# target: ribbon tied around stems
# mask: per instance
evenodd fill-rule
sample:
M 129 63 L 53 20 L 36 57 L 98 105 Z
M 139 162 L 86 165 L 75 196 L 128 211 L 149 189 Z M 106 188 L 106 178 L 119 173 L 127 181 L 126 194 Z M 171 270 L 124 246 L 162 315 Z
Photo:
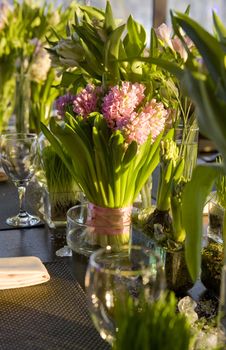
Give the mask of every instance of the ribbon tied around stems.
M 98 206 L 92 203 L 88 203 L 88 214 L 86 224 L 93 227 L 94 231 L 98 231 L 99 234 L 108 235 L 117 235 L 128 234 L 130 230 L 131 226 L 131 212 L 132 208 L 131 206 L 122 208 L 107 208 Z

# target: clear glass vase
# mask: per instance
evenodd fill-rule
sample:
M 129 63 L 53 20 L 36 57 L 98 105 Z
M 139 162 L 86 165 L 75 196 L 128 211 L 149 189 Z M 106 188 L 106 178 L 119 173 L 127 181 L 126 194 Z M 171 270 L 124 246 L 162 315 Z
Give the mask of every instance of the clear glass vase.
M 192 173 L 197 161 L 198 148 L 198 144 L 199 128 L 195 126 L 191 126 L 186 127 L 182 125 L 179 125 L 175 130 L 175 139 L 176 143 L 179 148 L 179 157 L 183 157 L 185 161 L 184 171 L 183 172 L 183 176 L 185 180 L 190 180 L 192 175 Z
M 208 215 L 209 223 L 207 229 L 207 234 L 208 238 L 209 238 L 215 242 L 219 243 L 223 243 L 223 227 L 224 209 L 217 200 L 216 196 L 216 192 L 213 192 L 208 202 Z
M 70 208 L 76 205 L 81 205 L 84 201 L 84 196 L 82 191 L 68 192 L 48 192 L 48 188 L 45 188 L 44 193 L 43 219 L 47 223 L 50 228 L 62 227 L 66 227 L 67 221 L 67 213 Z
M 121 208 L 102 208 L 87 202 L 86 204 L 72 207 L 67 214 L 67 242 L 69 247 L 76 252 L 88 256 L 101 247 L 111 246 L 114 250 L 118 251 L 121 247 L 130 242 L 131 236 L 131 207 Z
M 43 191 L 43 211 L 42 216 L 44 220 L 48 225 L 51 228 L 66 226 L 66 216 L 68 210 L 72 207 L 84 203 L 84 195 L 78 186 L 74 178 L 54 148 L 45 137 L 42 133 L 39 137 L 39 149 L 40 167 L 39 172 L 36 176 L 42 185 Z

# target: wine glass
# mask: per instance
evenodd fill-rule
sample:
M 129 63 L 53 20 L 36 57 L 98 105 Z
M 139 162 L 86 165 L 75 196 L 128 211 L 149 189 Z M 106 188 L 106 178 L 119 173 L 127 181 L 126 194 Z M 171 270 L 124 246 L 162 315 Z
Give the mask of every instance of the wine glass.
M 123 246 L 119 251 L 115 252 L 109 245 L 108 247 L 100 249 L 93 253 L 90 257 L 89 263 L 86 274 L 85 283 L 88 299 L 89 307 L 94 324 L 102 337 L 112 345 L 113 343 L 117 328 L 114 321 L 115 306 L 118 301 L 124 303 L 129 295 L 135 300 L 140 297 L 145 297 L 145 300 L 152 302 L 159 297 L 161 293 L 165 288 L 165 281 L 163 268 L 160 262 L 160 258 L 156 255 L 152 249 L 147 248 L 140 246 Z
M 11 217 L 6 220 L 6 223 L 11 226 L 18 227 L 27 227 L 35 225 L 41 221 L 38 217 L 31 215 L 25 211 L 24 206 L 24 199 L 27 186 L 33 175 L 35 171 L 36 159 L 37 136 L 35 134 L 27 133 L 13 133 L 11 134 L 5 134 L 1 135 L 1 160 L 3 169 L 18 189 L 19 201 L 19 213 L 15 216 Z

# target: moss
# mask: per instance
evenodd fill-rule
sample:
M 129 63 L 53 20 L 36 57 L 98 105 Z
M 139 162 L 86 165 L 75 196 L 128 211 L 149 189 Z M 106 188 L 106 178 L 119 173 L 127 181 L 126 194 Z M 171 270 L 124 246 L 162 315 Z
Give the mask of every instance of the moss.
M 223 265 L 223 259 L 224 255 L 223 250 L 223 245 L 218 243 L 210 242 L 207 247 L 204 248 L 202 252 L 202 270 L 201 279 L 206 288 L 212 291 L 217 295 L 219 295 L 220 291 L 221 274 Z

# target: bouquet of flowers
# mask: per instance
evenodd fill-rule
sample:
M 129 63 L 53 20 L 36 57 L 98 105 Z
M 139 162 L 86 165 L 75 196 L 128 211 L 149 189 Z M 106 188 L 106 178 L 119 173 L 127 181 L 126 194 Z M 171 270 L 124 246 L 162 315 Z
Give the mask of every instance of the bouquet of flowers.
M 74 32 L 70 32 L 70 38 L 59 40 L 50 50 L 54 64 L 60 65 L 63 70 L 62 85 L 68 84 L 70 91 L 58 99 L 56 105 L 62 120 L 50 119 L 50 130 L 43 126 L 42 130 L 75 177 L 90 203 L 87 221 L 93 228 L 86 237 L 96 245 L 120 245 L 129 241 L 128 225 L 130 221 L 131 207 L 141 189 L 159 162 L 159 147 L 169 114 L 163 103 L 157 99 L 144 63 L 128 62 L 120 62 L 120 57 L 132 57 L 134 53 L 145 55 L 145 32 L 142 26 L 129 17 L 126 25 L 117 26 L 108 1 L 105 12 L 89 6 L 80 6 L 79 10 L 83 15 L 80 23 L 77 15 Z M 122 37 L 125 28 L 128 32 Z
M 2 1 L 0 9 L 0 129 L 5 129 L 13 112 L 15 112 L 17 119 L 17 130 L 22 132 L 26 128 L 39 133 L 40 131 L 40 120 L 47 124 L 54 101 L 60 92 L 52 86 L 57 84 L 57 79 L 54 70 L 51 66 L 49 56 L 45 48 L 53 37 L 52 25 L 60 34 L 64 29 L 67 22 L 68 22 L 73 4 L 69 7 L 65 9 L 61 7 L 53 8 L 52 4 L 45 2 L 41 5 L 36 2 L 23 0 L 22 2 L 14 0 L 11 6 L 8 1 Z M 25 118 L 28 125 L 24 125 Z

